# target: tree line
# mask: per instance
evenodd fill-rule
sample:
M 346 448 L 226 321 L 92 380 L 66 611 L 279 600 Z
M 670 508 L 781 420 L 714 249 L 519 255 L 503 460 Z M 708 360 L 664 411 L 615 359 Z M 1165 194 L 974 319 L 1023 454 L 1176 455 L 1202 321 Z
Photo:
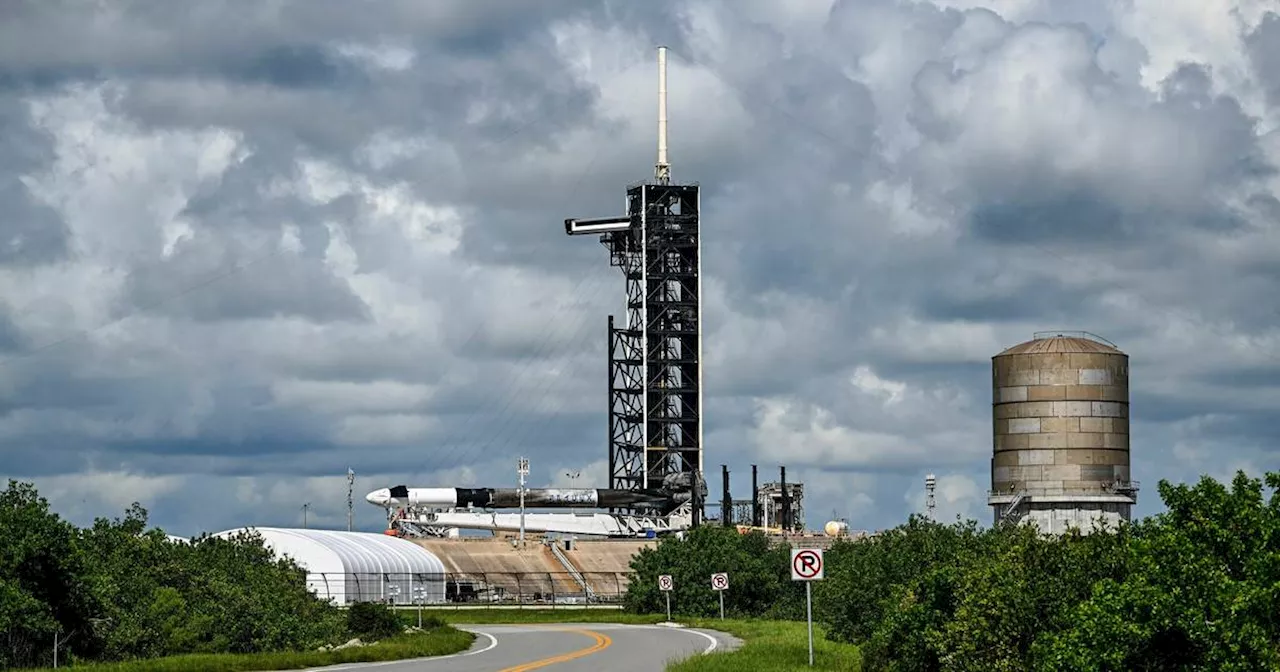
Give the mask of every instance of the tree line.
M 1157 489 L 1167 511 L 1105 532 L 1043 535 L 1027 525 L 981 529 L 972 521 L 941 524 L 917 516 L 900 526 L 864 540 L 838 540 L 825 552 L 826 580 L 814 583 L 814 619 L 825 623 L 829 639 L 860 645 L 864 670 L 893 672 L 958 671 L 962 672 L 1184 670 L 1236 672 L 1280 669 L 1280 472 L 1256 480 L 1239 471 L 1229 486 L 1205 476 L 1195 485 L 1160 483 Z M 659 574 L 673 575 L 672 611 L 677 615 L 718 616 L 719 601 L 709 582 L 711 572 L 730 572 L 730 587 L 724 597 L 728 615 L 804 620 L 804 587 L 790 580 L 787 546 L 773 545 L 760 533 L 741 534 L 730 528 L 705 526 L 641 552 L 632 561 L 633 577 L 624 601 L 631 612 L 663 613 L 666 601 L 656 585 Z
M 247 653 L 308 649 L 341 641 L 350 634 L 345 613 L 307 591 L 304 571 L 291 561 L 276 559 L 254 532 L 223 539 L 205 535 L 187 543 L 171 541 L 160 529 L 147 530 L 147 512 L 135 503 L 120 520 L 97 519 L 89 528 L 78 528 L 53 513 L 31 484 L 11 481 L 0 495 L 0 668 L 50 666 L 56 640 L 60 660 L 111 661 L 186 653 Z

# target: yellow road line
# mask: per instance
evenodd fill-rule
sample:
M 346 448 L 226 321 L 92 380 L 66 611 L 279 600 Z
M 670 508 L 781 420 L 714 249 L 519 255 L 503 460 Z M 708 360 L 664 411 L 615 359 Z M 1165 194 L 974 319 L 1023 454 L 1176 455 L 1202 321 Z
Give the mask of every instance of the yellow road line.
M 596 642 L 591 646 L 586 648 L 555 656 L 510 667 L 500 670 L 500 672 L 525 672 L 557 663 L 564 662 L 583 657 L 603 650 L 611 646 L 612 642 L 611 638 L 598 632 L 582 629 L 558 630 L 560 631 L 581 634 L 594 638 Z

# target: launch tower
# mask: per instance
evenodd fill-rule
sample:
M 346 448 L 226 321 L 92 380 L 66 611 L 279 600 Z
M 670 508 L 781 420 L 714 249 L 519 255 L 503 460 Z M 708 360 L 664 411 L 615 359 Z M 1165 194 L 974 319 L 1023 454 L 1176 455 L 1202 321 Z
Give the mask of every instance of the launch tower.
M 565 219 L 567 235 L 598 235 L 609 253 L 611 265 L 621 269 L 626 285 L 626 317 L 624 325 L 616 325 L 613 315 L 608 316 L 608 436 L 609 489 L 647 490 L 662 482 L 668 475 L 687 474 L 696 482 L 703 482 L 702 415 L 700 197 L 697 183 L 672 183 L 667 154 L 666 47 L 659 47 L 658 156 L 653 179 L 629 186 L 626 192 L 626 216 L 591 219 Z M 694 502 L 694 524 L 701 519 L 702 502 Z

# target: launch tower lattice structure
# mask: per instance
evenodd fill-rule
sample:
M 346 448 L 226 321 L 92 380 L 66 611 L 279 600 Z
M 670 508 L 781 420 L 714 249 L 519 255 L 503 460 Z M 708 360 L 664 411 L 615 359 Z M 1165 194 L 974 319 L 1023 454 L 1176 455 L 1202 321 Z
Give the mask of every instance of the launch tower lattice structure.
M 608 317 L 608 457 L 610 489 L 638 490 L 659 486 L 670 474 L 692 474 L 695 483 L 701 482 L 703 470 L 700 211 L 699 184 L 671 182 L 666 153 L 666 85 L 665 48 L 659 48 L 659 146 L 654 178 L 626 188 L 626 217 L 564 220 L 567 235 L 598 235 L 609 253 L 610 263 L 622 271 L 626 288 L 626 321 L 617 326 L 613 314 Z M 694 523 L 701 517 L 702 502 L 694 504 Z

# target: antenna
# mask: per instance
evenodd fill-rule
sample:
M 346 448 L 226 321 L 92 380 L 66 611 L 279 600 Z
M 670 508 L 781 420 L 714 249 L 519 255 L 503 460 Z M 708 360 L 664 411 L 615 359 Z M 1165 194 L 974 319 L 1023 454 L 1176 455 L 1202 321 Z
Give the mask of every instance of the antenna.
M 935 493 L 936 479 L 934 474 L 931 473 L 925 476 L 926 498 L 926 508 L 928 517 L 931 521 L 935 520 Z
M 667 119 L 667 92 L 666 47 L 661 45 L 658 49 L 658 67 L 659 71 L 658 94 L 658 155 L 655 167 L 655 177 L 660 184 L 668 184 L 670 179 L 670 167 L 667 154 L 668 142 Z
M 347 497 L 348 514 L 347 517 L 347 532 L 352 531 L 353 525 L 353 490 L 355 478 L 355 472 L 348 466 L 347 475 L 348 488 Z

